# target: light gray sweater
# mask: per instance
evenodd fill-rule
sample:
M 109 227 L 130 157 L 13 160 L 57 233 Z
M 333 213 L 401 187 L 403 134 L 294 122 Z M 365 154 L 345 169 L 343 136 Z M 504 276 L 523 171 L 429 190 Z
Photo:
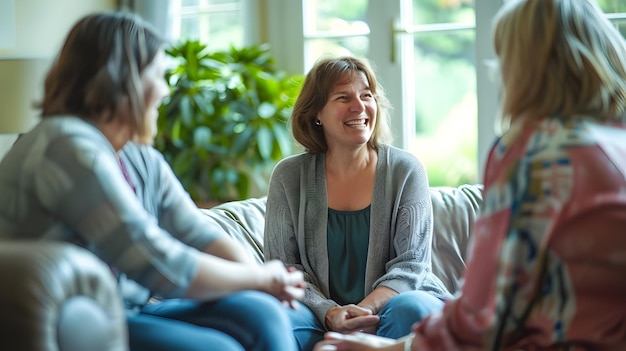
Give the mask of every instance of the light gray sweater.
M 422 290 L 442 299 L 452 297 L 444 285 L 432 272 L 431 263 L 432 219 L 432 204 L 430 199 L 427 175 L 424 167 L 418 159 L 410 153 L 391 146 L 381 146 L 378 151 L 378 162 L 371 206 L 371 218 L 365 284 L 365 296 L 378 286 L 386 286 L 400 293 L 411 290 Z M 308 285 L 303 303 L 309 307 L 323 324 L 327 310 L 338 304 L 330 299 L 327 239 L 327 228 L 328 210 L 325 171 L 325 154 L 304 153 L 286 158 L 277 164 L 271 177 L 267 203 L 264 250 L 266 260 L 278 259 L 303 271 Z
M 78 118 L 59 116 L 44 119 L 31 131 L 20 138 L 0 163 L 0 238 L 24 239 L 60 240 L 76 243 L 89 249 L 120 273 L 120 289 L 128 305 L 141 304 L 148 299 L 150 291 L 165 297 L 179 297 L 184 295 L 196 270 L 198 250 L 204 248 L 212 241 L 226 235 L 216 226 L 211 226 L 187 194 L 160 153 L 150 146 L 140 146 L 129 142 L 120 154 L 124 160 L 136 193 L 131 188 L 125 179 L 113 148 L 103 134 L 93 125 Z

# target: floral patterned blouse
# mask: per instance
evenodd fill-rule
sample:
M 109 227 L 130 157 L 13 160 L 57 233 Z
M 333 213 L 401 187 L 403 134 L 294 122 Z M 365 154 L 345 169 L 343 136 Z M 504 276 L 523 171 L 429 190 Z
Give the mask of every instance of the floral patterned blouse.
M 416 328 L 417 336 L 412 346 L 420 350 L 626 350 L 626 125 L 601 124 L 585 118 L 569 119 L 547 118 L 511 131 L 497 141 L 489 154 L 484 176 L 484 206 L 476 223 L 462 289 L 457 298 L 448 302 L 442 313 L 430 316 Z

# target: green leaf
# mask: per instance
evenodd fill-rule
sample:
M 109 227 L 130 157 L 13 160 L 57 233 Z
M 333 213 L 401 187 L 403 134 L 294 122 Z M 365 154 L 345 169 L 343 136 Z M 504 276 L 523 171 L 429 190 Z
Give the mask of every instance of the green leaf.
M 241 171 L 238 175 L 238 180 L 236 184 L 237 190 L 240 195 L 240 197 L 245 199 L 249 197 L 250 182 L 250 178 L 246 173 L 242 172 Z
M 212 98 L 214 95 L 207 91 L 197 95 L 193 95 L 192 98 L 196 106 L 202 114 L 206 115 L 210 115 L 214 114 L 215 110 L 212 103 Z
M 193 125 L 193 114 L 190 97 L 188 96 L 183 96 L 180 101 L 180 106 L 179 104 L 181 119 L 185 127 L 192 127 Z
M 269 128 L 265 127 L 261 127 L 256 134 L 257 141 L 259 154 L 264 161 L 268 161 L 271 160 L 271 156 L 273 145 L 274 140 L 274 136 Z
M 240 133 L 236 134 L 232 147 L 232 154 L 243 154 L 248 147 L 251 143 L 251 139 L 253 135 L 254 130 L 247 128 Z
M 273 155 L 273 159 L 281 158 L 287 155 L 290 155 L 292 151 L 292 141 L 287 129 L 284 125 L 277 125 L 272 126 L 274 134 L 275 139 L 279 146 L 280 154 L 277 155 Z
M 200 126 L 195 129 L 193 133 L 194 137 L 194 144 L 197 148 L 208 149 L 207 146 L 210 145 L 210 142 L 212 134 L 212 130 L 209 128 L 205 126 Z
M 267 119 L 273 117 L 277 110 L 276 106 L 268 102 L 264 102 L 262 103 L 261 103 L 257 110 L 259 117 Z

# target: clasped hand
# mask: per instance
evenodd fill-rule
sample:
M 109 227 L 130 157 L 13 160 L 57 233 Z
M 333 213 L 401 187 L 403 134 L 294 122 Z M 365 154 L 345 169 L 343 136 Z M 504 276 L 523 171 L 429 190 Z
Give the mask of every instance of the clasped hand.
M 360 331 L 368 333 L 375 333 L 380 319 L 378 316 L 373 314 L 371 310 L 354 304 L 350 304 L 343 306 L 336 306 L 329 309 L 326 315 L 325 321 L 327 326 L 330 330 L 342 333 L 348 333 Z
M 306 285 L 302 272 L 293 268 L 286 268 L 284 264 L 278 260 L 272 260 L 262 265 L 265 275 L 261 290 L 274 296 L 286 305 L 292 308 L 296 307 L 295 301 L 303 298 Z

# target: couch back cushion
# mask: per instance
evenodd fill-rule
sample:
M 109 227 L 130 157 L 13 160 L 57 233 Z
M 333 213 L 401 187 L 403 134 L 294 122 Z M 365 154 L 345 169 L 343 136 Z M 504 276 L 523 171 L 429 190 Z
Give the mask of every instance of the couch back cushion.
M 221 227 L 227 233 L 238 241 L 248 250 L 250 255 L 259 263 L 264 262 L 263 247 L 263 243 L 264 221 L 266 205 L 266 197 L 261 198 L 252 198 L 244 200 L 227 202 L 208 209 L 200 209 L 207 216 L 207 220 Z
M 459 287 L 460 279 L 465 267 L 464 263 L 467 243 L 471 233 L 472 225 L 477 215 L 482 202 L 482 185 L 462 185 L 458 187 L 431 187 L 430 190 L 433 207 L 434 222 L 433 227 L 433 271 L 443 282 L 451 293 L 455 293 Z M 207 220 L 222 227 L 225 231 L 241 243 L 258 262 L 263 262 L 263 238 L 266 198 L 252 198 L 246 200 L 227 202 L 209 209 L 201 209 L 207 216 Z
M 451 293 L 455 293 L 459 289 L 463 272 L 465 268 L 466 251 L 469 238 L 472 234 L 473 225 L 483 201 L 482 196 L 482 185 L 462 185 L 458 187 L 430 187 L 434 221 L 433 226 L 433 248 L 432 265 L 433 271 L 443 282 Z

